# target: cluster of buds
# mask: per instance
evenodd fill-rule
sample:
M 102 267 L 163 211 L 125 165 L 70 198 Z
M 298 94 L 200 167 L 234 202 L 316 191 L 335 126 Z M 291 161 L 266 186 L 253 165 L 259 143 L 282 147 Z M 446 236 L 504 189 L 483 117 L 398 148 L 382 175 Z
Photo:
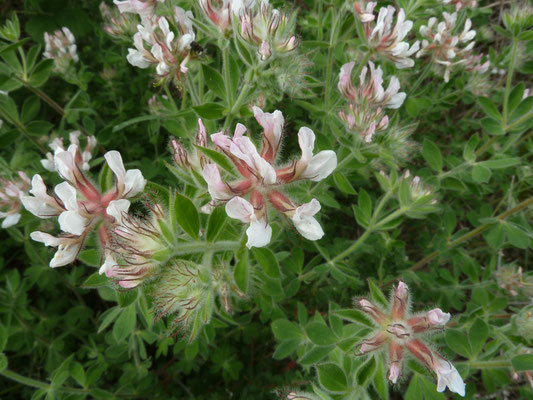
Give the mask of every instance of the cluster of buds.
M 120 39 L 125 41 L 129 41 L 136 31 L 138 22 L 135 15 L 128 15 L 121 13 L 119 9 L 115 8 L 110 8 L 106 3 L 102 1 L 99 7 L 104 23 L 103 30 L 114 38 Z
M 426 55 L 430 55 L 433 61 L 438 65 L 442 65 L 445 69 L 444 76 L 445 83 L 449 81 L 451 70 L 456 66 L 461 65 L 466 71 L 473 72 L 485 72 L 489 69 L 490 62 L 481 63 L 482 55 L 474 55 L 473 50 L 475 43 L 473 40 L 477 31 L 471 30 L 472 24 L 470 19 L 466 20 L 463 31 L 459 35 L 454 35 L 455 26 L 457 19 L 457 13 L 451 13 L 443 12 L 443 20 L 437 24 L 437 19 L 433 17 L 429 19 L 428 24 L 420 27 L 420 33 L 424 38 L 422 42 L 422 47 L 417 54 L 417 58 Z
M 299 128 L 298 139 L 302 154 L 301 158 L 284 167 L 276 167 L 275 163 L 279 153 L 283 131 L 284 117 L 278 109 L 273 113 L 266 113 L 257 107 L 253 107 L 255 118 L 264 130 L 260 153 L 249 138 L 243 134 L 248 130 L 243 124 L 237 124 L 233 139 L 221 132 L 211 135 L 211 139 L 220 150 L 229 157 L 243 178 L 233 182 L 224 182 L 216 164 L 207 164 L 203 170 L 203 176 L 207 183 L 209 192 L 213 200 L 213 205 L 225 203 L 227 215 L 250 225 L 247 230 L 248 248 L 265 246 L 271 241 L 272 229 L 268 223 L 267 202 L 291 220 L 301 235 L 310 240 L 318 240 L 325 234 L 314 216 L 320 209 L 320 204 L 315 198 L 303 205 L 297 205 L 279 190 L 284 186 L 303 179 L 319 181 L 330 175 L 337 165 L 337 157 L 333 151 L 327 150 L 313 155 L 315 136 L 312 130 L 306 127 Z M 250 194 L 250 201 L 244 199 Z
M 163 227 L 169 225 L 167 217 L 160 204 L 145 202 L 145 206 L 150 210 L 150 216 L 142 217 L 137 217 L 127 214 L 128 204 L 124 203 L 122 207 L 119 202 L 119 207 L 108 207 L 107 213 L 115 218 L 116 223 L 106 249 L 106 261 L 99 270 L 100 274 L 105 273 L 107 277 L 111 278 L 119 285 L 124 288 L 132 288 L 137 286 L 154 272 L 163 264 L 168 261 L 170 253 L 169 249 L 174 243 L 167 242 L 162 231 Z M 128 200 L 119 200 L 123 203 Z
M 80 166 L 81 169 L 86 171 L 90 169 L 89 162 L 92 158 L 92 154 L 97 142 L 95 136 L 89 136 L 87 139 L 87 146 L 82 151 L 79 139 L 81 132 L 79 131 L 74 131 L 69 134 L 69 139 L 71 144 L 76 146 L 75 160 L 76 164 Z M 62 138 L 57 138 L 49 143 L 49 147 L 54 151 L 54 155 L 50 152 L 46 153 L 46 158 L 41 160 L 41 163 L 44 168 L 52 172 L 56 171 L 56 167 L 54 159 L 55 154 L 66 151 L 65 147 L 64 147 Z
M 373 12 L 376 2 L 370 2 L 364 7 L 357 3 L 354 8 L 357 17 L 362 21 L 367 44 L 375 53 L 384 57 L 390 60 L 400 69 L 412 67 L 415 63 L 410 57 L 419 50 L 419 40 L 410 46 L 408 42 L 403 41 L 413 26 L 413 22 L 409 20 L 405 20 L 405 13 L 402 8 L 398 13 L 396 23 L 393 27 L 393 21 L 396 10 L 393 6 L 383 7 L 380 9 L 376 21 L 374 17 Z
M 268 60 L 274 53 L 279 54 L 284 54 L 295 50 L 299 44 L 299 40 L 294 34 L 294 30 L 295 14 L 287 11 L 274 9 L 267 1 L 261 0 L 258 5 L 243 7 L 240 16 L 240 34 L 244 41 L 258 48 L 258 52 L 259 56 L 262 61 Z
M 190 58 L 191 45 L 195 38 L 191 19 L 192 15 L 191 11 L 185 12 L 181 7 L 174 7 L 173 21 L 175 25 L 178 37 L 176 39 L 176 33 L 170 29 L 169 21 L 164 16 L 154 16 L 144 19 L 142 24 L 138 25 L 138 31 L 133 37 L 135 48 L 129 48 L 127 58 L 128 62 L 132 65 L 144 69 L 156 64 L 156 73 L 160 80 L 167 78 L 177 81 L 180 81 L 182 75 L 188 71 L 186 65 Z
M 446 4 L 455 5 L 456 11 L 458 11 L 464 8 L 473 8 L 477 6 L 477 1 L 475 0 L 440 0 L 442 1 L 442 3 Z
M 522 267 L 518 267 L 512 264 L 500 266 L 495 273 L 496 280 L 499 287 L 503 289 L 513 296 L 517 296 L 521 291 L 525 296 L 529 297 L 533 296 L 533 282 L 531 281 L 531 277 L 523 275 Z
M 184 169 L 192 169 L 201 172 L 208 162 L 208 161 L 204 154 L 200 151 L 198 147 L 207 147 L 208 141 L 207 131 L 206 130 L 201 119 L 198 119 L 198 130 L 196 133 L 195 141 L 197 148 L 194 153 L 190 152 L 175 138 L 171 138 L 169 145 L 173 154 L 173 158 L 177 166 Z
M 450 313 L 445 313 L 438 307 L 425 313 L 411 314 L 409 291 L 407 285 L 400 281 L 397 287 L 393 289 L 389 306 L 386 310 L 364 298 L 358 299 L 356 303 L 375 325 L 377 329 L 366 339 L 358 345 L 357 355 L 365 355 L 383 349 L 387 349 L 389 366 L 387 377 L 393 384 L 397 383 L 403 372 L 406 353 L 410 353 L 415 358 L 437 374 L 437 392 L 443 392 L 447 386 L 449 390 L 463 396 L 465 395 L 465 384 L 455 367 L 447 360 L 424 343 L 424 337 L 432 333 L 441 331 L 450 319 Z
M 513 326 L 516 330 L 516 334 L 521 337 L 529 341 L 533 340 L 533 305 L 529 305 L 520 309 L 520 310 L 517 314 L 513 315 L 511 320 Z
M 242 11 L 252 6 L 255 0 L 218 0 L 218 7 L 213 5 L 213 0 L 199 0 L 200 7 L 204 14 L 211 22 L 214 25 L 219 29 L 222 34 L 227 35 L 231 32 L 233 23 L 232 21 L 237 17 L 241 15 Z
M 3 229 L 16 225 L 19 221 L 21 217 L 20 210 L 21 212 L 21 202 L 20 198 L 26 194 L 30 186 L 30 181 L 26 174 L 22 171 L 17 172 L 21 180 L 9 180 L 0 178 L 0 216 L 3 220 L 1 226 Z
M 150 20 L 154 15 L 155 9 L 158 3 L 162 3 L 166 0 L 113 0 L 114 4 L 119 8 L 120 13 L 129 13 L 136 14 L 140 16 L 142 21 Z
M 212 288 L 212 275 L 207 267 L 185 260 L 180 259 L 172 261 L 158 277 L 154 286 L 154 307 L 157 319 L 170 315 L 174 315 L 169 331 L 176 335 L 188 336 L 191 342 L 199 331 L 200 324 L 207 324 L 210 320 L 215 303 L 215 297 Z
M 44 32 L 45 50 L 43 57 L 54 60 L 54 72 L 64 73 L 68 70 L 72 63 L 75 63 L 79 61 L 77 53 L 77 47 L 75 42 L 75 38 L 71 32 L 67 27 L 62 27 L 61 30 L 58 30 L 51 34 Z
M 352 80 L 352 72 L 355 65 L 355 61 L 342 65 L 339 77 L 338 88 L 341 94 L 349 101 L 348 110 L 339 112 L 339 116 L 346 124 L 349 129 L 358 133 L 363 140 L 367 143 L 371 142 L 374 134 L 384 130 L 388 127 L 389 122 L 388 117 L 385 113 L 385 108 L 396 109 L 400 107 L 405 99 L 406 95 L 404 92 L 399 92 L 400 86 L 399 79 L 392 75 L 387 90 L 383 89 L 383 72 L 379 66 L 376 69 L 372 62 L 363 68 L 359 77 L 359 85 L 355 87 Z
M 84 174 L 82 170 L 84 161 L 77 144 L 71 144 L 67 150 L 57 150 L 53 158 L 55 169 L 64 181 L 55 186 L 54 193 L 49 193 L 41 175 L 34 175 L 32 179 L 31 195 L 21 196 L 21 200 L 25 208 L 35 215 L 43 219 L 57 217 L 62 234 L 56 237 L 44 232 L 36 231 L 31 233 L 31 239 L 42 242 L 47 246 L 59 247 L 50 264 L 52 268 L 66 265 L 74 261 L 91 231 L 96 227 L 102 248 L 107 248 L 114 226 L 118 223 L 116 215 L 120 214 L 117 210 L 127 213 L 130 202 L 125 198 L 130 198 L 143 191 L 146 182 L 139 170 L 125 170 L 120 153 L 116 151 L 109 151 L 104 156 L 110 169 L 114 172 L 116 179 L 114 188 L 102 194 Z

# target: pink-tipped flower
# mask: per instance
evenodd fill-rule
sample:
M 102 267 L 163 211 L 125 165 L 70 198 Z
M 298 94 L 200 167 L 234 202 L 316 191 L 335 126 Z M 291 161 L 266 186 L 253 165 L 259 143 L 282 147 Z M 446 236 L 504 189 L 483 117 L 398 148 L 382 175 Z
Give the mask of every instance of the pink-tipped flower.
M 299 45 L 300 41 L 294 34 L 295 17 L 294 13 L 290 13 L 286 9 L 282 10 L 275 9 L 265 1 L 261 1 L 256 5 L 246 5 L 241 9 L 240 18 L 240 35 L 243 40 L 252 46 L 256 47 L 261 60 L 266 61 L 274 54 L 284 54 L 295 50 Z
M 373 12 L 378 2 L 373 1 L 363 0 L 356 0 L 353 5 L 354 9 L 354 12 L 356 16 L 361 22 L 366 23 L 373 21 L 376 18 Z
M 53 160 L 55 168 L 64 181 L 58 184 L 50 194 L 40 175 L 33 175 L 30 195 L 21 195 L 21 202 L 27 210 L 40 218 L 58 217 L 58 221 L 62 234 L 59 238 L 42 232 L 33 232 L 32 239 L 45 243 L 46 246 L 58 247 L 58 251 L 50 264 L 51 267 L 63 266 L 75 260 L 85 240 L 93 229 L 97 227 L 102 248 L 106 248 L 114 226 L 120 223 L 116 216 L 107 212 L 112 209 L 116 210 L 118 206 L 123 211 L 127 212 L 129 200 L 124 199 L 132 197 L 143 191 L 146 181 L 139 170 L 125 170 L 120 154 L 113 150 L 104 155 L 109 167 L 116 174 L 116 182 L 114 187 L 106 193 L 101 193 L 85 175 L 82 171 L 82 167 L 88 160 L 90 153 L 84 157 L 84 153 L 79 151 L 77 144 L 71 144 L 68 149 L 64 150 L 56 143 L 57 147 Z M 71 135 L 71 141 L 76 142 L 77 134 Z
M 43 57 L 54 60 L 54 72 L 65 73 L 72 64 L 78 62 L 79 60 L 77 53 L 77 48 L 74 36 L 66 26 L 60 29 L 51 34 L 44 32 L 45 50 Z
M 296 204 L 279 191 L 283 186 L 302 179 L 317 181 L 324 179 L 334 170 L 337 164 L 336 154 L 332 151 L 322 151 L 313 155 L 315 136 L 309 128 L 302 127 L 298 134 L 302 154 L 301 158 L 284 167 L 278 168 L 275 163 L 278 156 L 282 138 L 284 119 L 282 113 L 277 110 L 273 113 L 266 113 L 254 106 L 255 118 L 264 130 L 261 150 L 259 152 L 249 137 L 245 136 L 247 129 L 244 125 L 238 123 L 232 138 L 221 132 L 211 135 L 212 140 L 217 147 L 229 157 L 242 176 L 240 180 L 228 183 L 223 181 L 218 167 L 213 164 L 206 164 L 203 170 L 203 176 L 206 182 L 214 204 L 229 201 L 225 208 L 229 216 L 250 224 L 248 235 L 248 245 L 259 247 L 269 243 L 272 231 L 267 222 L 266 206 L 268 202 L 278 211 L 290 219 L 298 231 L 309 240 L 318 240 L 325 234 L 314 216 L 320 209 L 320 204 L 314 199 L 303 205 Z M 243 198 L 250 195 L 250 201 Z
M 50 152 L 46 153 L 46 158 L 41 160 L 41 163 L 44 168 L 52 172 L 57 171 L 55 163 L 55 155 L 59 154 L 60 152 L 69 151 L 73 152 L 74 160 L 78 167 L 86 172 L 90 168 L 89 163 L 92 157 L 92 152 L 96 146 L 97 142 L 95 136 L 91 136 L 87 137 L 87 143 L 84 149 L 82 150 L 79 138 L 81 131 L 74 131 L 69 134 L 69 138 L 71 145 L 75 145 L 77 147 L 71 146 L 65 149 L 62 138 L 57 138 L 50 142 L 49 147 L 54 151 L 54 155 Z
M 9 180 L 0 178 L 0 218 L 3 219 L 1 226 L 3 229 L 16 225 L 19 221 L 21 217 L 20 211 L 22 207 L 21 201 L 21 197 L 27 194 L 30 184 L 29 178 L 27 176 L 23 171 L 19 171 L 18 174 L 20 179 L 16 180 Z
M 473 8 L 477 6 L 477 0 L 440 0 L 442 1 L 442 3 L 446 4 L 455 5 L 456 12 L 464 8 Z
M 406 95 L 404 92 L 399 92 L 400 86 L 398 78 L 394 76 L 391 77 L 386 91 L 383 86 L 383 72 L 379 66 L 376 68 L 372 62 L 368 62 L 368 67 L 364 66 L 359 77 L 359 81 L 358 85 L 354 85 L 352 75 L 355 61 L 342 65 L 339 77 L 338 89 L 343 96 L 348 102 L 347 110 L 339 112 L 339 116 L 345 123 L 348 128 L 356 133 L 367 143 L 371 142 L 374 134 L 384 130 L 388 127 L 388 117 L 385 113 L 385 108 L 394 109 L 399 108 L 404 102 Z
M 414 66 L 414 62 L 410 57 L 419 50 L 419 42 L 417 41 L 411 45 L 404 39 L 410 31 L 413 25 L 412 21 L 405 20 L 405 13 L 402 8 L 398 13 L 396 22 L 393 26 L 394 15 L 397 10 L 391 6 L 380 8 L 376 21 L 369 15 L 373 10 L 373 6 L 369 7 L 368 4 L 365 12 L 361 14 L 364 19 L 363 23 L 366 40 L 369 47 L 373 49 L 375 53 L 384 57 L 392 61 L 398 69 L 408 68 Z
M 462 66 L 466 71 L 481 72 L 486 72 L 490 65 L 489 61 L 481 63 L 482 55 L 473 55 L 473 49 L 475 44 L 474 39 L 477 31 L 471 30 L 472 24 L 471 20 L 467 19 L 463 29 L 459 34 L 455 34 L 457 18 L 457 12 L 450 14 L 444 11 L 442 15 L 443 20 L 437 24 L 437 19 L 433 17 L 429 19 L 427 25 L 420 26 L 420 33 L 424 38 L 422 42 L 422 48 L 417 52 L 417 57 L 429 55 L 436 66 L 442 66 L 444 69 L 444 78 L 445 82 L 449 81 L 452 69 L 458 66 Z
M 356 303 L 376 326 L 375 331 L 359 344 L 356 355 L 362 355 L 382 349 L 386 347 L 388 351 L 388 357 L 389 367 L 387 377 L 395 385 L 402 374 L 405 362 L 405 353 L 408 352 L 436 373 L 438 380 L 437 391 L 442 392 L 447 385 L 449 390 L 464 396 L 465 392 L 464 382 L 453 365 L 427 346 L 422 339 L 429 333 L 437 331 L 444 326 L 451 316 L 438 308 L 429 311 L 424 314 L 411 314 L 408 306 L 409 298 L 409 291 L 407 285 L 403 282 L 399 282 L 398 286 L 393 289 L 389 307 L 385 310 L 366 299 L 361 299 Z
M 131 13 L 136 14 L 140 16 L 142 21 L 151 19 L 154 15 L 154 11 L 156 6 L 158 2 L 162 3 L 166 0 L 113 0 L 114 4 L 117 6 L 120 13 Z
M 179 82 L 188 70 L 186 66 L 191 54 L 191 45 L 195 38 L 191 19 L 193 14 L 189 11 L 185 12 L 181 7 L 174 7 L 174 19 L 169 21 L 174 24 L 175 30 L 170 29 L 170 24 L 168 19 L 163 16 L 154 16 L 149 19 L 143 20 L 142 24 L 138 25 L 138 31 L 133 38 L 135 48 L 129 48 L 127 58 L 128 62 L 132 65 L 144 69 L 154 65 L 156 66 L 156 74 L 160 80 L 168 79 Z

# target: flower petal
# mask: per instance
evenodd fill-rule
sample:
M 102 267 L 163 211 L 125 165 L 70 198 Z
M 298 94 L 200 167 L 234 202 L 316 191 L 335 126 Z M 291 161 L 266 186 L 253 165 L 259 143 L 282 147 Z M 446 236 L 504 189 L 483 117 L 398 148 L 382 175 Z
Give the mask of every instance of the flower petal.
M 270 241 L 272 236 L 272 229 L 263 217 L 262 219 L 258 220 L 252 220 L 249 226 L 246 231 L 248 239 L 246 246 L 250 249 L 252 247 L 263 247 L 267 245 Z
M 89 220 L 82 216 L 76 211 L 65 211 L 59 216 L 58 220 L 60 227 L 62 231 L 76 235 L 80 235 L 84 232 Z

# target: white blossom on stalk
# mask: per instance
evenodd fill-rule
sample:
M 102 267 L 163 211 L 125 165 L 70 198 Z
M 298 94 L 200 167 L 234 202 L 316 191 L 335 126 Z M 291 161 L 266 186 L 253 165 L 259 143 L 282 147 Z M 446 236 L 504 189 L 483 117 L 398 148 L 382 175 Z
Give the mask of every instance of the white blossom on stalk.
M 295 50 L 298 46 L 300 41 L 294 34 L 295 17 L 294 13 L 290 13 L 286 10 L 279 10 L 275 9 L 266 1 L 261 1 L 256 5 L 246 5 L 241 9 L 240 18 L 240 35 L 243 40 L 256 48 L 260 58 L 263 61 L 267 60 L 274 54 L 283 54 Z
M 138 14 L 141 18 L 142 22 L 153 17 L 155 8 L 158 2 L 163 4 L 165 0 L 113 0 L 114 3 L 118 8 L 121 13 L 129 13 Z
M 79 139 L 81 132 L 79 131 L 74 131 L 69 134 L 70 143 L 76 145 L 76 147 L 69 147 L 70 151 L 75 151 L 74 157 L 83 170 L 90 170 L 89 162 L 92 157 L 92 152 L 96 146 L 97 142 L 95 136 L 89 136 L 85 147 L 82 151 Z M 44 168 L 51 172 L 56 171 L 54 156 L 51 152 L 46 153 L 46 158 L 41 160 L 41 163 Z M 64 147 L 62 138 L 56 138 L 49 143 L 49 147 L 56 153 L 67 151 Z
M 254 106 L 254 114 L 257 121 L 264 129 L 261 148 L 259 152 L 253 142 L 245 135 L 247 128 L 241 124 L 237 124 L 233 137 L 229 137 L 223 131 L 210 136 L 214 144 L 229 157 L 243 178 L 232 182 L 224 182 L 217 165 L 208 163 L 203 169 L 203 176 L 208 186 L 208 190 L 213 200 L 212 205 L 217 205 L 226 202 L 226 211 L 229 216 L 251 225 L 247 228 L 248 247 L 263 247 L 271 241 L 272 230 L 268 223 L 267 203 L 271 205 L 279 212 L 289 218 L 301 235 L 310 240 L 318 240 L 325 234 L 314 216 L 320 209 L 320 203 L 315 199 L 304 205 L 298 205 L 280 191 L 283 186 L 299 180 L 307 179 L 317 181 L 324 179 L 332 173 L 337 164 L 336 153 L 328 150 L 313 154 L 314 150 L 315 135 L 311 129 L 302 126 L 298 134 L 302 154 L 301 158 L 284 167 L 278 167 L 276 163 L 282 139 L 284 120 L 282 113 L 277 110 L 272 113 L 267 113 Z M 244 198 L 249 195 L 249 200 Z
M 29 177 L 22 171 L 18 171 L 19 180 L 11 180 L 0 178 L 0 218 L 3 219 L 1 226 L 3 229 L 16 225 L 19 221 L 21 217 L 20 210 L 22 209 L 20 197 L 26 195 L 30 185 Z
M 391 77 L 386 91 L 383 86 L 383 72 L 379 66 L 376 68 L 372 62 L 368 62 L 368 67 L 364 66 L 359 77 L 359 83 L 356 87 L 353 82 L 352 73 L 355 63 L 355 61 L 342 65 L 339 77 L 338 89 L 345 99 L 348 100 L 348 106 L 346 110 L 339 112 L 339 116 L 345 123 L 349 129 L 359 134 L 364 141 L 368 143 L 371 142 L 374 134 L 387 128 L 389 123 L 388 117 L 385 113 L 385 108 L 394 109 L 399 108 L 403 103 L 406 97 L 405 92 L 399 92 L 400 88 L 400 84 L 398 78 L 394 76 Z
M 377 4 L 378 3 L 374 1 L 360 0 L 355 1 L 353 6 L 356 17 L 362 22 L 364 23 L 373 21 L 375 18 L 373 11 Z
M 422 48 L 417 52 L 417 57 L 429 55 L 434 63 L 444 67 L 444 78 L 445 82 L 449 81 L 451 70 L 457 66 L 462 66 L 466 71 L 485 72 L 489 69 L 490 62 L 480 63 L 482 55 L 473 55 L 473 49 L 475 44 L 474 39 L 476 34 L 476 30 L 471 30 L 472 24 L 470 19 L 466 20 L 463 30 L 458 34 L 454 34 L 456 28 L 457 16 L 455 12 L 451 14 L 444 12 L 442 13 L 443 20 L 438 23 L 435 17 L 429 18 L 427 25 L 420 26 L 420 33 L 424 38 L 422 42 Z
M 72 63 L 78 62 L 77 48 L 75 38 L 71 32 L 67 27 L 62 27 L 61 30 L 57 30 L 51 34 L 44 32 L 45 49 L 43 56 L 46 58 L 54 60 L 54 71 L 60 73 L 65 73 Z
M 255 0 L 221 0 L 217 1 L 218 5 L 214 5 L 212 0 L 198 0 L 201 9 L 205 16 L 224 34 L 226 34 L 230 32 L 232 28 L 232 21 L 236 18 L 238 21 L 238 18 L 245 9 L 251 7 Z
M 374 6 L 367 5 L 366 12 L 362 14 L 364 30 L 367 44 L 374 52 L 390 60 L 400 69 L 412 67 L 415 63 L 410 57 L 419 50 L 419 40 L 411 45 L 406 41 L 403 41 L 412 28 L 413 22 L 409 20 L 405 20 L 405 13 L 403 9 L 399 10 L 395 25 L 393 25 L 394 16 L 396 9 L 391 6 L 380 8 L 376 21 L 368 15 L 373 11 Z
M 477 1 L 475 0 L 441 0 L 443 4 L 446 4 L 455 5 L 456 11 L 458 11 L 464 8 L 473 8 L 477 6 Z
M 155 65 L 156 67 L 156 73 L 160 80 L 169 79 L 178 82 L 188 70 L 186 65 L 190 58 L 191 54 L 191 44 L 195 38 L 191 19 L 193 14 L 189 11 L 185 12 L 181 7 L 174 7 L 174 12 L 173 19 L 169 20 L 162 16 L 155 16 L 143 20 L 142 24 L 138 25 L 138 31 L 133 38 L 135 48 L 129 48 L 127 58 L 128 62 L 132 65 L 143 69 Z M 170 22 L 174 25 L 175 31 L 171 29 Z
M 139 170 L 125 170 L 120 154 L 113 150 L 104 155 L 110 169 L 116 174 L 116 184 L 104 194 L 83 174 L 83 167 L 90 157 L 90 153 L 80 152 L 76 143 L 79 135 L 75 132 L 71 137 L 72 143 L 66 151 L 62 146 L 61 140 L 55 141 L 51 147 L 55 147 L 55 152 L 53 158 L 55 169 L 64 181 L 55 186 L 54 192 L 49 194 L 48 190 L 40 175 L 33 175 L 30 195 L 21 195 L 21 202 L 27 210 L 40 218 L 58 217 L 58 222 L 62 233 L 58 238 L 47 233 L 36 231 L 31 234 L 32 239 L 43 242 L 47 246 L 58 247 L 56 254 L 50 263 L 51 267 L 63 266 L 74 261 L 90 232 L 97 230 L 100 244 L 103 249 L 107 249 L 115 226 L 121 223 L 117 215 L 119 209 L 126 213 L 130 203 L 126 198 L 132 197 L 143 191 L 146 181 Z M 106 270 L 110 262 L 106 254 L 106 261 L 103 266 Z

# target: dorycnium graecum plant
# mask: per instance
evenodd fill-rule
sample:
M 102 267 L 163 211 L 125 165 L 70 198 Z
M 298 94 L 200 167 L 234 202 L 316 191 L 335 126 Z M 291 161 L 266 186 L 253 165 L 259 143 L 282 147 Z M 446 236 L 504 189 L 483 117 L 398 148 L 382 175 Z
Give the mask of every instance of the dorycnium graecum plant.
M 528 0 L 295 0 L 35 0 L 22 2 L 0 1 L 0 399 L 199 399 L 331 400 L 404 399 L 533 399 L 533 6 Z

